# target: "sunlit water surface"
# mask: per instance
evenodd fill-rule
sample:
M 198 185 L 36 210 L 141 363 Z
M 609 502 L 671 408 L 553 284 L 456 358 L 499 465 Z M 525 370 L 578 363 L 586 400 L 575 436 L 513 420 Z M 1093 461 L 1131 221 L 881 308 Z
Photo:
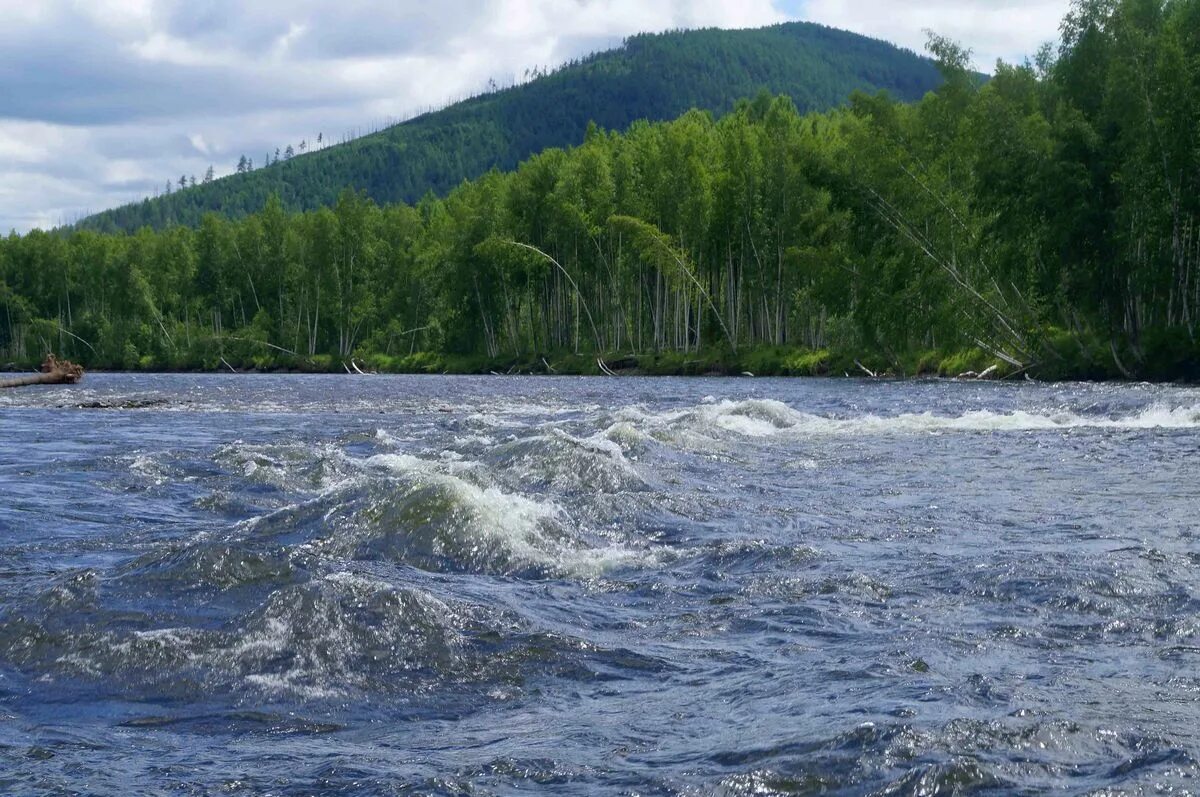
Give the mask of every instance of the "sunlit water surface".
M 1200 770 L 1200 391 L 1178 387 L 833 381 L 90 375 L 80 388 L 31 388 L 0 394 L 0 794 L 749 794 L 1190 793 Z

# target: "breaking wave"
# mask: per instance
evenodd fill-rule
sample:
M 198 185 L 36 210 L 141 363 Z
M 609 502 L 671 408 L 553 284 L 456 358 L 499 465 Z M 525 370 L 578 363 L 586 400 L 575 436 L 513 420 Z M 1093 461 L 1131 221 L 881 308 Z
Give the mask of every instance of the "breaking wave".
M 894 416 L 866 415 L 844 418 L 826 416 L 802 412 L 776 400 L 751 399 L 739 401 L 725 400 L 671 413 L 649 414 L 633 409 L 623 412 L 623 420 L 641 426 L 657 437 L 668 439 L 686 439 L 694 434 L 709 437 L 731 434 L 739 437 L 762 438 L 784 435 L 863 435 L 962 432 L 998 432 L 1053 431 L 1077 429 L 1140 430 L 1155 429 L 1187 429 L 1200 427 L 1200 404 L 1173 407 L 1158 402 L 1130 414 L 1092 415 L 1068 409 L 1035 411 L 1015 410 L 1008 412 L 977 410 L 954 416 L 920 413 L 899 414 Z
M 439 470 L 433 463 L 404 454 L 379 454 L 365 461 L 367 468 L 388 473 L 390 478 L 372 483 L 362 504 L 330 522 L 333 535 L 325 543 L 360 559 L 386 559 L 433 571 L 463 571 L 502 575 L 597 577 L 616 567 L 634 565 L 645 560 L 646 553 L 603 539 L 592 540 L 571 522 L 565 511 L 554 501 L 533 499 L 492 486 L 481 486 L 457 474 Z
M 485 460 L 497 473 L 538 488 L 550 488 L 565 493 L 602 492 L 609 493 L 644 490 L 648 485 L 627 457 L 621 445 L 603 433 L 584 438 L 574 436 L 558 428 L 552 428 L 549 433 L 519 439 L 492 448 Z

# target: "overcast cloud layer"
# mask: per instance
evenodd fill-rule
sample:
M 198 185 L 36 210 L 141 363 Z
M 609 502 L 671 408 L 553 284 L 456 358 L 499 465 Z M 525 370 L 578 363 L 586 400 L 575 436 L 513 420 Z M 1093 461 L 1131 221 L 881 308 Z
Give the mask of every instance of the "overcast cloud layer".
M 438 0 L 253 0 L 0 0 L 0 211 L 0 230 L 50 227 L 151 194 L 182 174 L 201 176 L 211 164 L 219 176 L 231 172 L 242 153 L 260 163 L 265 153 L 323 135 L 335 141 L 350 131 L 383 123 L 479 91 L 492 79 L 502 83 L 521 79 L 527 70 L 616 45 L 628 34 L 684 27 L 754 27 L 792 19 L 808 19 L 893 41 L 920 51 L 928 27 L 973 47 L 979 67 L 988 68 L 999 57 L 1017 61 L 1053 37 L 1069 0 Z

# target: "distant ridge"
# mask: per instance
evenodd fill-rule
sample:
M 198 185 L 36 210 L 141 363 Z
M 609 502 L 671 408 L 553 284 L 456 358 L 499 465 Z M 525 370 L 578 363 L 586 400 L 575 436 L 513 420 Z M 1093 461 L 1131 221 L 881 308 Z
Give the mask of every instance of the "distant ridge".
M 98 213 L 79 221 L 74 227 L 108 232 L 198 224 L 204 213 L 217 212 L 236 218 L 261 209 L 270 194 L 278 194 L 288 210 L 306 210 L 332 204 L 343 187 L 361 189 L 379 203 L 414 202 L 429 192 L 440 194 L 493 168 L 510 169 L 527 157 L 546 148 L 581 143 L 589 122 L 620 131 L 638 119 L 669 120 L 695 107 L 720 115 L 731 110 L 737 101 L 763 91 L 790 96 L 801 111 L 823 111 L 845 102 L 853 90 L 886 90 L 899 99 L 916 100 L 941 82 L 932 61 L 885 42 L 810 23 L 792 22 L 759 29 L 730 31 L 714 29 L 635 35 L 619 48 L 594 55 L 522 85 L 473 98 L 349 142 L 169 194 Z

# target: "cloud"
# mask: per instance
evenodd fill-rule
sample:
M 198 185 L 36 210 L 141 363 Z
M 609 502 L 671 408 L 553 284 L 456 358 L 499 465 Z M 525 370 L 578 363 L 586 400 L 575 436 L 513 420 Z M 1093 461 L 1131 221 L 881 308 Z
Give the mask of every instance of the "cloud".
M 927 29 L 946 36 L 973 50 L 976 66 L 990 73 L 997 59 L 1018 62 L 1034 55 L 1042 44 L 1056 39 L 1060 23 L 1068 9 L 1071 0 L 805 0 L 798 7 L 800 17 L 891 41 L 919 52 L 924 50 Z
M 210 154 L 210 149 L 203 135 L 195 132 L 188 137 L 193 147 L 202 155 L 206 156 Z
M 959 38 L 984 58 L 1033 50 L 1019 30 L 1052 36 L 1066 0 L 737 0 L 395 0 L 0 0 L 0 230 L 57 224 L 150 194 L 183 174 L 201 176 L 211 163 L 218 175 L 229 173 L 243 153 L 260 163 L 264 154 L 322 133 L 336 141 L 348 130 L 385 123 L 481 90 L 492 77 L 502 83 L 535 66 L 551 66 L 614 44 L 636 32 L 699 27 L 755 27 L 802 16 L 921 48 L 925 26 Z

